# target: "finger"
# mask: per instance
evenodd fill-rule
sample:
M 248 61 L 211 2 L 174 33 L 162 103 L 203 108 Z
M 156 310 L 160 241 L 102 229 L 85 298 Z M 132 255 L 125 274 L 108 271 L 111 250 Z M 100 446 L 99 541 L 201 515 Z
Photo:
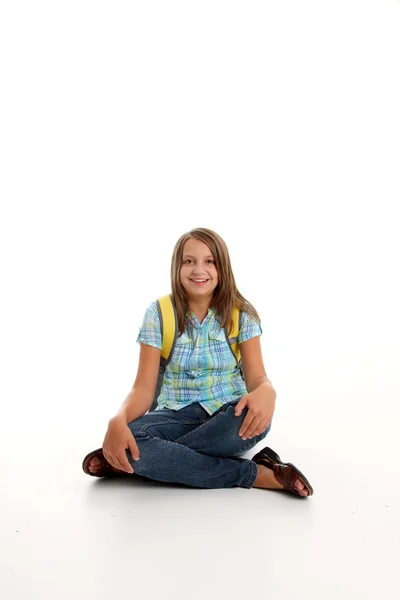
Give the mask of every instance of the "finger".
M 249 429 L 255 417 L 253 416 L 248 413 L 241 427 L 239 432 L 239 436 L 241 436 L 244 438 L 248 437 L 247 436 L 247 432 Z
M 245 396 L 238 402 L 235 408 L 235 416 L 240 416 L 243 410 L 247 405 L 246 398 L 246 396 Z
M 262 421 L 254 431 L 252 437 L 254 437 L 262 434 L 263 433 L 264 433 L 268 426 L 269 422 L 268 420 L 266 421 Z
M 135 439 L 132 433 L 131 438 L 132 439 L 128 439 L 128 446 L 132 455 L 133 460 L 139 460 L 140 456 L 139 450 Z
M 124 454 L 124 459 L 119 456 L 116 457 L 116 462 L 118 462 L 118 466 L 115 468 L 117 468 L 124 471 L 129 473 L 133 473 L 134 472 L 132 467 L 126 457 L 126 454 Z
M 259 428 L 260 427 L 261 419 L 259 418 L 254 418 L 244 437 L 249 438 L 251 438 L 255 435 L 257 435 L 256 432 Z
M 107 452 L 106 454 L 103 450 L 103 453 L 107 461 L 113 468 L 120 469 L 119 463 L 118 462 L 114 456 Z
M 108 452 L 103 450 L 103 454 L 107 461 L 113 468 L 126 471 L 126 468 L 122 465 L 121 464 L 117 456 L 113 456 Z

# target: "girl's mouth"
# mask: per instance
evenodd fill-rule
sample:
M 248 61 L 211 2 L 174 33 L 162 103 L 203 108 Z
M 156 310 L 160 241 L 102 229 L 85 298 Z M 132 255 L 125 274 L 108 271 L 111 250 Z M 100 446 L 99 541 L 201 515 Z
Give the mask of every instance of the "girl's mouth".
M 208 279 L 190 279 L 190 281 L 194 283 L 194 284 L 198 286 L 202 286 L 206 284 L 208 281 Z

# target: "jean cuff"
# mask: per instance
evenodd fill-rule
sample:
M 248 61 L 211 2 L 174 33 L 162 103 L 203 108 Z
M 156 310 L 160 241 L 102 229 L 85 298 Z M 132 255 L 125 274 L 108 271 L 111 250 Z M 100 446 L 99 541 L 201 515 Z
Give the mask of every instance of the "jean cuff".
M 257 477 L 258 473 L 258 469 L 257 465 L 254 461 L 250 460 L 247 461 L 250 463 L 251 472 L 248 479 L 246 484 L 242 487 L 249 488 L 253 487 Z

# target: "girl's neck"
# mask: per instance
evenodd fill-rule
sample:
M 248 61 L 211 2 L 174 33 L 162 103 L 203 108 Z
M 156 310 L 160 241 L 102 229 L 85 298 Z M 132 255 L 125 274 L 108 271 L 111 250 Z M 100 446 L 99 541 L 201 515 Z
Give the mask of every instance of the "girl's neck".
M 188 310 L 193 312 L 196 316 L 200 322 L 204 319 L 207 314 L 210 307 L 210 303 L 208 299 L 204 299 L 204 301 L 196 301 L 188 300 L 187 306 Z

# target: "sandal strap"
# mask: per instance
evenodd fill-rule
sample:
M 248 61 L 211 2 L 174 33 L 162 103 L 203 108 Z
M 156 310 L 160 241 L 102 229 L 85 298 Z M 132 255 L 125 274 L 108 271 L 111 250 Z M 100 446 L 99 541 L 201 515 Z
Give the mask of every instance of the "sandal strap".
M 274 470 L 274 467 L 272 463 L 265 461 L 267 460 L 259 459 L 255 460 L 254 457 L 252 460 L 258 464 L 262 465 L 272 470 Z
M 299 479 L 305 484 L 293 468 L 288 465 L 285 464 L 281 465 L 276 465 L 276 469 L 274 469 L 274 473 L 277 481 L 287 489 L 296 493 L 299 495 L 297 488 L 295 488 L 295 482 Z
M 284 463 L 273 463 L 268 456 L 262 456 L 262 451 L 252 459 L 256 464 L 260 464 L 272 470 L 277 481 L 282 485 L 284 489 L 301 496 L 298 489 L 294 486 L 298 478 L 304 484 L 306 489 L 308 489 L 307 485 L 291 466 Z

